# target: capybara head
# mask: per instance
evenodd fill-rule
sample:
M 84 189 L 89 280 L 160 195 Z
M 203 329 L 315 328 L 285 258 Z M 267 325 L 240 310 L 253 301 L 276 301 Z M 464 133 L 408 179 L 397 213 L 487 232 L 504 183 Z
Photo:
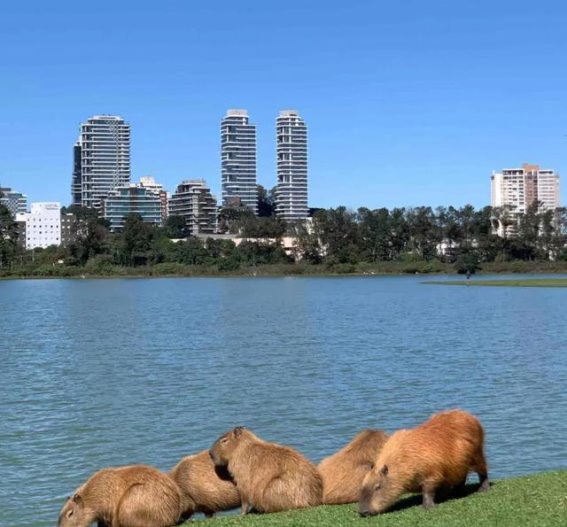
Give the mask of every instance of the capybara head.
M 78 493 L 67 499 L 60 513 L 58 523 L 58 527 L 82 527 L 90 525 L 92 523 L 91 512 L 85 506 L 83 499 Z
M 210 456 L 213 462 L 217 466 L 227 466 L 235 449 L 239 443 L 246 428 L 239 426 L 221 436 L 213 445 L 209 451 Z
M 398 493 L 394 485 L 387 464 L 380 467 L 375 467 L 366 474 L 361 487 L 359 499 L 359 511 L 360 515 L 365 516 L 375 515 L 385 511 L 396 498 Z

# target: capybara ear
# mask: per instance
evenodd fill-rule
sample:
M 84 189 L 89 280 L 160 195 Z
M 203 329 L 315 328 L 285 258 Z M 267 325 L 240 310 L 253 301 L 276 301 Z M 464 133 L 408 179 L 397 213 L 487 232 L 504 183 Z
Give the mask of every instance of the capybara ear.
M 389 470 L 387 465 L 384 465 L 380 471 L 382 475 L 387 476 Z
M 238 426 L 234 428 L 233 432 L 235 437 L 239 437 L 242 433 L 244 431 L 245 427 L 241 426 Z
M 75 494 L 72 499 L 73 499 L 74 502 L 79 505 L 82 504 L 82 498 L 79 494 Z

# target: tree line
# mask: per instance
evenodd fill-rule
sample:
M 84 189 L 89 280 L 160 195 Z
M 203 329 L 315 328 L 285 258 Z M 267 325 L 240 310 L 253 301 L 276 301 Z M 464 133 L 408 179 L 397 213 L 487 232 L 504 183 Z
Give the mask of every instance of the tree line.
M 371 265 L 383 262 L 439 262 L 453 266 L 459 272 L 474 272 L 487 262 L 567 260 L 567 213 L 565 209 L 541 212 L 536 203 L 523 214 L 514 217 L 509 209 L 462 207 L 438 207 L 388 208 L 350 210 L 345 207 L 314 210 L 309 221 L 288 226 L 274 216 L 272 207 L 268 215 L 257 217 L 245 208 L 222 209 L 219 214 L 219 228 L 224 232 L 238 235 L 245 239 L 237 246 L 232 239 L 203 238 L 188 236 L 183 218 L 170 216 L 163 227 L 144 223 L 138 214 L 127 216 L 122 233 L 111 233 L 105 220 L 98 217 L 97 211 L 71 206 L 63 211 L 75 214 L 73 241 L 66 247 L 51 247 L 46 249 L 24 250 L 20 242 L 18 227 L 6 207 L 0 205 L 0 270 L 5 274 L 57 274 L 57 267 L 73 268 L 92 273 L 110 273 L 118 267 L 133 268 L 160 266 L 174 274 L 177 266 L 194 266 L 228 272 L 274 264 L 291 266 L 299 262 L 304 266 L 323 266 L 327 269 L 355 270 L 360 263 Z M 282 241 L 285 235 L 296 239 L 292 249 L 285 252 Z M 495 227 L 502 226 L 504 236 L 495 235 Z

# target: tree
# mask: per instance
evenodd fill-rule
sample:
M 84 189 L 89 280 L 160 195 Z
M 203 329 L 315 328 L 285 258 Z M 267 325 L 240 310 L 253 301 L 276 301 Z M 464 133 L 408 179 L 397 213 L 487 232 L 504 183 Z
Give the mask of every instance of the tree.
M 173 239 L 177 239 L 186 238 L 189 234 L 185 223 L 185 219 L 181 216 L 176 215 L 172 215 L 167 218 L 164 226 L 167 237 Z
M 258 217 L 270 217 L 275 215 L 276 204 L 275 201 L 275 187 L 268 192 L 262 185 L 257 185 L 258 193 Z
M 19 231 L 18 224 L 16 223 L 9 210 L 5 205 L 0 204 L 0 268 L 7 267 L 12 264 L 16 255 L 19 251 Z
M 143 265 L 147 264 L 150 258 L 150 250 L 154 234 L 154 227 L 143 220 L 140 214 L 129 214 L 125 219 L 123 231 L 120 238 L 121 242 L 118 251 L 118 259 L 121 264 L 130 266 Z
M 370 210 L 366 208 L 359 208 L 357 214 L 360 249 L 364 258 L 371 262 L 375 262 L 379 260 L 392 260 L 392 243 L 391 238 L 390 215 L 388 209 L 384 208 L 376 210 Z

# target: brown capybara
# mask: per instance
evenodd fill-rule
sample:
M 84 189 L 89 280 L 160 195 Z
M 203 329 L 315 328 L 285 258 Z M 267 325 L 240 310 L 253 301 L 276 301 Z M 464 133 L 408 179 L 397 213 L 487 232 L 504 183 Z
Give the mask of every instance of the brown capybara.
M 221 436 L 210 449 L 210 456 L 217 467 L 226 467 L 234 480 L 241 496 L 241 511 L 244 515 L 252 509 L 261 513 L 275 512 L 321 505 L 323 485 L 321 477 L 315 466 L 294 449 L 261 440 L 250 431 L 243 427 L 237 427 L 231 431 Z
M 488 490 L 489 486 L 486 461 L 484 453 L 484 431 L 478 419 L 470 414 L 460 410 L 450 410 L 433 415 L 428 421 L 413 429 L 396 431 L 387 441 L 378 457 L 374 467 L 365 477 L 361 489 L 359 501 L 359 513 L 364 516 L 377 514 L 385 511 L 403 492 L 423 492 L 423 506 L 428 509 L 434 506 L 435 495 L 438 490 L 447 490 L 465 483 L 469 471 L 477 472 L 480 480 L 480 490 Z
M 185 457 L 171 470 L 169 474 L 179 487 L 184 497 L 185 509 L 182 513 L 182 520 L 188 519 L 196 512 L 202 512 L 209 518 L 216 512 L 236 508 L 241 504 L 240 495 L 235 485 L 232 481 L 220 477 L 210 456 L 208 451 L 204 451 L 197 454 Z
M 359 493 L 362 482 L 367 472 L 371 469 L 387 439 L 387 435 L 383 431 L 366 429 L 360 432 L 344 447 L 334 454 L 324 459 L 319 463 L 318 468 L 323 480 L 323 504 L 343 504 L 356 502 L 359 497 Z
M 97 472 L 75 491 L 74 495 L 68 498 L 60 513 L 58 527 L 87 527 L 96 521 L 100 527 L 171 527 L 179 522 L 183 506 L 181 493 L 176 483 L 167 475 L 152 467 L 141 465 L 131 465 L 122 467 L 106 468 Z

